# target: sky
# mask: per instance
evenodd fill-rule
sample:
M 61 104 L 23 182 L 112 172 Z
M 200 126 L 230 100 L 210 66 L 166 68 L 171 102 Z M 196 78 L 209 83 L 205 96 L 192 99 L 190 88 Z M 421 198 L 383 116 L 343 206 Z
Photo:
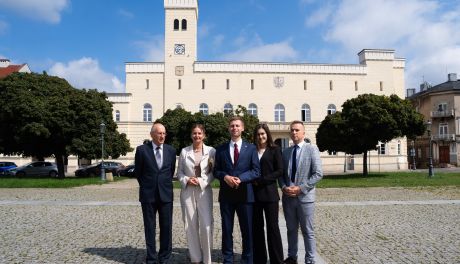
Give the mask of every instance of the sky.
M 199 0 L 198 41 L 198 61 L 290 62 L 308 63 L 359 64 L 357 53 L 364 49 L 394 49 L 397 58 L 406 58 L 406 88 L 418 88 L 424 80 L 434 85 L 447 81 L 447 73 L 457 73 L 460 77 L 460 0 L 253 0 Z M 124 62 L 163 62 L 164 48 L 164 13 L 163 0 L 0 0 L 0 58 L 10 59 L 13 64 L 27 63 L 33 72 L 45 72 L 67 79 L 75 88 L 93 88 L 108 92 L 124 92 L 125 86 Z

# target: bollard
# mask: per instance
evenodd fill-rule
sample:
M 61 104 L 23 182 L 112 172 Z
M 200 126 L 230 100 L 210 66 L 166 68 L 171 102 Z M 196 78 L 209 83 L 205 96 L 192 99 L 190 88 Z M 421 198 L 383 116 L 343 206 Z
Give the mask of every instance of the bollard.
M 107 172 L 106 175 L 106 180 L 110 182 L 113 181 L 114 181 L 113 176 L 114 175 L 110 172 Z

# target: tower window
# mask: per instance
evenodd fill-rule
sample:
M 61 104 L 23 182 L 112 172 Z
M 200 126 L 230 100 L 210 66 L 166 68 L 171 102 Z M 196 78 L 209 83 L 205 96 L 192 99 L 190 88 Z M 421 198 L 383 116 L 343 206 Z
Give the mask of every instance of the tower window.
M 254 88 L 254 79 L 251 79 L 251 90 L 255 89 Z
M 179 30 L 179 21 L 180 20 L 176 19 L 174 21 L 174 30 Z
M 202 89 L 205 89 L 205 79 L 202 79 Z
M 380 91 L 383 91 L 383 83 L 384 82 L 380 81 Z
M 230 89 L 230 80 L 228 79 L 226 79 L 226 88 L 227 90 Z
M 178 89 L 180 90 L 182 88 L 181 85 L 181 79 L 178 79 Z
M 331 92 L 333 89 L 333 81 L 331 80 L 329 82 L 329 86 Z
M 146 79 L 146 89 L 149 89 L 149 79 Z
M 187 20 L 186 19 L 182 19 L 181 23 L 182 21 L 182 30 L 185 31 L 187 30 Z
M 307 90 L 307 80 L 304 80 L 304 90 Z
M 356 91 L 358 91 L 358 81 L 356 81 L 354 82 L 355 90 Z

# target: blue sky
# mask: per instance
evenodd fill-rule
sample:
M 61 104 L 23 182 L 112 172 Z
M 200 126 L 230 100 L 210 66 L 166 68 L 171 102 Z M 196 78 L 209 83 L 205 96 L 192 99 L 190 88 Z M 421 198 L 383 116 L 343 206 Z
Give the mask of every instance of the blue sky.
M 436 84 L 446 81 L 448 72 L 460 73 L 460 0 L 233 0 L 200 0 L 199 6 L 198 60 L 203 61 L 254 61 L 358 64 L 357 53 L 365 48 L 395 49 L 397 57 L 406 58 L 406 88 L 418 87 L 423 80 Z M 0 0 L 0 58 L 8 58 L 15 64 L 28 63 L 33 72 L 45 72 L 65 78 L 76 88 L 95 88 L 109 92 L 124 92 L 124 62 L 163 61 L 164 19 L 163 0 Z

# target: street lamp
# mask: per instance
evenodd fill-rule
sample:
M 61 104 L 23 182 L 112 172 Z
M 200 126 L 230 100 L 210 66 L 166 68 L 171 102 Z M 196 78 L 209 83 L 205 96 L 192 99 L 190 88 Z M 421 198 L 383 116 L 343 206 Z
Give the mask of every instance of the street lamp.
M 411 140 L 411 144 L 410 155 L 412 158 L 412 164 L 413 162 L 412 169 L 415 170 L 416 170 L 416 166 L 415 153 L 415 144 L 414 140 Z
M 105 170 L 104 161 L 104 138 L 105 130 L 106 126 L 104 122 L 103 121 L 100 125 L 101 141 L 102 150 L 101 165 L 101 179 L 102 181 L 106 180 Z
M 434 176 L 433 168 L 432 153 L 432 147 L 431 130 L 431 124 L 432 126 L 431 120 L 428 120 L 426 124 L 427 126 L 428 139 L 429 145 L 429 157 L 428 161 L 429 175 L 430 178 Z

